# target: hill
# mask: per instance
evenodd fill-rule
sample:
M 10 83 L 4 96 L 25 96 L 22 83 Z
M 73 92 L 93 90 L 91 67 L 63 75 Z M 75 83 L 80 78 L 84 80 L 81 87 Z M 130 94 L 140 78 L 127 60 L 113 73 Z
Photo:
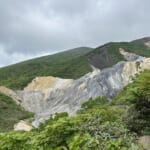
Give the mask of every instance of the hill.
M 129 52 L 135 53 L 140 55 L 143 56 L 149 57 L 150 55 L 150 47 L 148 46 L 149 38 L 144 38 L 144 40 L 142 39 L 129 42 L 111 42 L 99 47 L 95 48 L 95 49 L 84 47 L 74 49 L 52 55 L 42 57 L 30 60 L 16 64 L 6 67 L 0 69 L 0 85 L 3 85 L 13 89 L 23 89 L 31 80 L 37 76 L 50 76 L 48 75 L 64 78 L 71 78 L 76 79 L 91 71 L 91 69 L 90 65 L 92 65 L 96 67 L 101 69 L 104 68 L 109 67 L 124 59 L 124 58 L 119 52 L 119 48 L 122 48 Z
M 81 48 L 77 48 L 59 53 L 38 58 L 19 63 L 9 66 L 2 68 L 0 68 L 0 85 L 4 85 L 10 88 L 15 89 L 22 89 L 25 85 L 26 87 L 27 83 L 37 76 L 46 76 L 50 75 L 55 76 L 67 78 L 77 78 L 83 75 L 87 72 L 91 70 L 90 66 L 88 64 L 87 59 L 85 59 L 85 54 L 91 51 L 92 49 L 93 48 L 83 47 L 79 47 Z

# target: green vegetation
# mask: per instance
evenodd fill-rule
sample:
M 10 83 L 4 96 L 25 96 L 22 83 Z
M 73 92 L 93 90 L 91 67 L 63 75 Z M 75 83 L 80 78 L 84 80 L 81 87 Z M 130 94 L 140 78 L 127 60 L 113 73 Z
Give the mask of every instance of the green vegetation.
M 133 83 L 127 86 L 115 99 L 113 103 L 115 103 L 118 105 L 126 105 L 130 106 L 127 113 L 127 116 L 124 118 L 129 129 L 139 134 L 140 135 L 150 135 L 150 123 L 149 125 L 150 119 L 150 70 L 146 70 L 146 71 L 139 75 L 137 75 L 137 76 Z
M 4 133 L 0 133 L 0 150 L 142 150 L 142 147 L 138 146 L 137 139 L 139 136 L 150 135 L 150 91 L 150 70 L 147 70 L 136 77 L 133 82 L 124 88 L 114 100 L 110 102 L 104 97 L 99 97 L 94 100 L 92 99 L 82 104 L 81 108 L 76 115 L 71 117 L 66 113 L 57 113 L 38 128 L 33 130 L 30 132 L 25 132 L 9 131 L 14 128 L 12 126 L 20 120 L 31 118 L 33 114 L 25 111 L 10 98 L 7 96 L 0 94 L 0 131 Z M 31 60 L 20 63 L 0 69 L 0 84 L 15 89 L 21 89 L 29 83 L 34 77 L 51 75 L 66 78 L 78 78 L 91 70 L 89 62 L 91 63 L 90 56 L 98 55 L 100 58 L 100 63 L 103 62 L 103 65 L 95 64 L 102 68 L 108 67 L 115 64 L 117 62 L 125 59 L 119 54 L 118 49 L 121 47 L 128 51 L 144 56 L 150 56 L 150 49 L 141 42 L 134 41 L 129 43 L 127 42 L 109 43 L 101 47 L 99 47 L 93 50 L 89 48 L 82 48 L 70 51 L 60 53 Z M 106 60 L 112 60 L 109 62 Z
M 89 60 L 85 59 L 85 54 L 91 51 L 93 49 L 89 48 L 86 48 L 82 47 L 84 48 L 79 48 L 68 51 L 63 52 L 56 54 L 34 59 L 20 63 L 6 67 L 0 69 L 0 85 L 4 85 L 10 88 L 15 89 L 23 89 L 31 80 L 37 76 L 46 76 L 50 75 L 55 76 L 66 78 L 77 78 L 81 76 L 90 71 L 91 71 L 91 69 L 87 61 Z
M 0 94 L 0 132 L 4 131 L 8 131 L 13 129 L 14 124 L 19 122 L 21 120 L 27 119 L 33 117 L 33 114 L 25 111 L 19 106 L 9 97 L 2 94 Z
M 104 58 L 105 62 L 103 65 L 99 64 L 100 65 L 94 64 L 101 67 L 102 68 L 110 67 L 111 66 L 115 64 L 120 61 L 124 60 L 123 56 L 119 53 L 119 48 L 122 48 L 129 52 L 137 54 L 142 56 L 149 57 L 150 57 L 150 48 L 147 47 L 144 43 L 140 42 L 113 42 L 109 43 L 103 46 L 97 48 L 92 51 L 91 53 L 96 54 L 100 57 L 101 57 L 102 61 Z
M 20 149 L 29 150 L 27 149 L 34 150 L 103 150 L 130 150 L 128 149 L 134 150 L 138 150 L 138 146 L 135 144 L 136 136 L 135 134 L 130 133 L 123 123 L 121 121 L 121 115 L 124 109 L 120 108 L 118 109 L 114 106 L 109 105 L 108 102 L 104 104 L 104 98 L 97 98 L 96 101 L 93 100 L 94 103 L 87 102 L 83 105 L 82 110 L 83 112 L 78 113 L 75 117 L 68 117 L 66 113 L 56 114 L 54 118 L 50 118 L 46 123 L 41 125 L 40 128 L 27 133 L 23 132 L 10 132 L 6 134 L 0 134 L 0 148 L 3 150 L 11 149 L 22 150 Z M 96 104 L 94 108 L 94 104 Z
M 138 75 L 134 81 L 134 82 L 129 85 L 110 103 L 105 97 L 99 97 L 94 100 L 90 99 L 90 100 L 82 104 L 81 108 L 75 116 L 69 117 L 67 113 L 58 113 L 53 117 L 48 120 L 37 129 L 35 129 L 30 132 L 19 132 L 13 131 L 6 133 L 0 133 L 0 150 L 13 150 L 11 149 L 19 150 L 82 150 L 144 150 L 137 142 L 137 136 L 150 135 L 150 127 L 149 123 L 150 113 L 150 69 Z
M 79 48 L 68 51 L 63 52 L 30 60 L 2 68 L 0 68 L 0 85 L 3 85 L 13 89 L 23 89 L 31 80 L 37 76 L 55 76 L 65 78 L 73 78 L 75 79 L 80 77 L 92 70 L 91 69 L 90 64 L 94 64 L 93 65 L 102 69 L 103 68 L 109 67 L 124 59 L 122 55 L 121 56 L 118 50 L 119 48 L 123 48 L 129 52 L 133 52 L 140 55 L 149 57 L 150 55 L 150 49 L 141 42 L 119 42 L 117 43 L 109 43 L 95 49 L 88 48 L 84 47 Z M 96 58 L 93 56 L 98 56 L 98 61 L 94 62 L 97 58 Z M 94 57 L 93 59 L 90 58 Z

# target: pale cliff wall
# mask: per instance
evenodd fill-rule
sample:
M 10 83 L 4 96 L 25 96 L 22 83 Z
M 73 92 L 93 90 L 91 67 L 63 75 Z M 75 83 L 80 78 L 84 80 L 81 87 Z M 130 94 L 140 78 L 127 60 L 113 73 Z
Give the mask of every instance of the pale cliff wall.
M 87 74 L 79 79 L 78 79 L 74 81 L 69 84 L 69 87 L 63 88 L 56 88 L 52 89 L 51 87 L 44 90 L 30 90 L 18 91 L 18 95 L 20 95 L 21 103 L 21 104 L 26 110 L 35 112 L 36 114 L 35 121 L 33 122 L 34 126 L 38 126 L 39 122 L 43 121 L 49 117 L 51 113 L 52 114 L 56 112 L 62 112 L 66 111 L 67 112 L 71 115 L 75 113 L 80 107 L 82 103 L 90 98 L 95 98 L 99 96 L 106 96 L 110 99 L 114 97 L 123 87 L 129 83 L 134 75 L 142 70 L 146 69 L 150 69 L 150 58 L 148 58 L 140 61 L 126 62 L 121 62 L 115 65 L 114 67 L 105 69 L 100 71 L 96 70 L 92 72 Z
M 95 98 L 101 96 L 106 96 L 111 99 L 125 86 L 130 82 L 131 82 L 133 77 L 138 73 L 146 69 L 150 69 L 150 58 L 140 58 L 141 59 L 136 59 L 136 61 L 129 61 L 127 62 L 123 61 L 110 68 L 105 69 L 101 70 L 94 68 L 93 72 L 87 74 L 80 78 L 76 80 L 68 79 L 63 79 L 52 77 L 38 77 L 33 80 L 23 91 L 14 91 L 4 88 L 0 88 L 0 92 L 4 92 L 11 97 L 27 110 L 35 113 L 35 120 L 33 123 L 34 126 L 37 126 L 51 115 L 57 112 L 67 112 L 71 115 L 73 114 L 80 108 L 81 104 L 91 98 Z

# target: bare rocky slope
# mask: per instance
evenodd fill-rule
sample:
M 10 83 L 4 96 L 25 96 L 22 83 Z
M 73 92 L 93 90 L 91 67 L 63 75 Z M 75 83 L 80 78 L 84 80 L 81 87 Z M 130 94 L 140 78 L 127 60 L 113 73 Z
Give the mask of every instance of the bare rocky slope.
M 146 58 L 135 54 L 126 52 L 124 49 L 120 49 L 120 52 L 127 61 L 122 61 L 110 68 L 100 70 L 92 66 L 93 71 L 76 80 L 70 79 L 63 79 L 55 77 L 50 76 L 46 77 L 37 77 L 22 90 L 14 91 L 0 86 L 0 92 L 10 96 L 19 104 L 27 110 L 35 113 L 35 119 L 33 122 L 33 126 L 37 127 L 40 123 L 47 119 L 53 114 L 57 112 L 67 112 L 72 115 L 80 108 L 81 104 L 91 98 L 95 98 L 101 96 L 107 96 L 110 100 L 125 86 L 132 80 L 133 76 L 141 71 L 146 69 L 150 69 L 150 58 Z

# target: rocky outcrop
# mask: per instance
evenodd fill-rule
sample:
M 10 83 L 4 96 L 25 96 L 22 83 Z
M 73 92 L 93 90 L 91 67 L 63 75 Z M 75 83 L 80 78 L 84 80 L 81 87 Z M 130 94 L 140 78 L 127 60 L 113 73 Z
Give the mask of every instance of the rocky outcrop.
M 144 59 L 145 58 L 141 56 L 134 53 L 130 53 L 125 50 L 126 49 L 120 48 L 119 49 L 120 54 L 122 54 L 124 56 L 125 60 L 130 61 L 135 61 Z
M 38 90 L 36 91 L 40 90 L 44 90 L 43 91 L 47 89 L 64 89 L 68 87 L 69 87 L 70 83 L 71 85 L 74 80 L 72 79 L 63 79 L 56 77 L 49 76 L 47 77 L 37 77 L 29 84 L 28 85 L 28 86 L 24 88 L 25 91 L 29 91 Z
M 14 130 L 17 131 L 30 131 L 34 128 L 25 121 L 21 120 L 20 122 L 14 125 Z
M 35 119 L 33 122 L 33 126 L 38 127 L 39 123 L 44 121 L 44 120 L 49 118 L 50 115 L 59 112 L 67 112 L 71 115 L 75 114 L 76 111 L 80 108 L 81 104 L 91 98 L 95 98 L 101 96 L 107 96 L 110 100 L 125 86 L 130 82 L 131 82 L 134 75 L 146 69 L 150 69 L 150 58 L 141 57 L 135 61 L 127 61 L 129 62 L 122 61 L 110 68 L 100 70 L 93 67 L 93 71 L 76 80 L 68 79 L 64 79 L 52 77 L 37 77 L 22 91 L 3 90 L 3 92 L 7 91 L 9 96 L 10 96 L 28 111 L 35 112 Z
M 37 78 L 29 85 L 22 91 L 17 91 L 17 94 L 21 100 L 20 104 L 27 110 L 35 113 L 35 120 L 33 123 L 34 126 L 38 126 L 39 122 L 43 122 L 46 119 L 52 114 L 59 112 L 67 112 L 72 115 L 80 108 L 81 104 L 91 98 L 95 98 L 99 96 L 106 96 L 111 99 L 125 86 L 130 82 L 131 82 L 134 75 L 145 69 L 150 69 L 150 58 L 147 58 L 139 61 L 125 62 L 120 62 L 111 68 L 104 69 L 102 70 L 96 69 L 92 72 L 87 74 L 79 79 L 75 80 L 71 80 L 61 79 L 61 84 L 56 84 L 60 86 L 55 86 L 54 82 L 50 82 L 46 80 L 50 79 L 55 80 L 54 77 L 47 77 Z M 46 82 L 46 88 L 44 83 L 40 84 L 41 79 Z
M 2 86 L 0 86 L 0 93 L 4 94 L 10 97 L 18 104 L 20 104 L 20 98 L 16 92 L 6 87 Z

